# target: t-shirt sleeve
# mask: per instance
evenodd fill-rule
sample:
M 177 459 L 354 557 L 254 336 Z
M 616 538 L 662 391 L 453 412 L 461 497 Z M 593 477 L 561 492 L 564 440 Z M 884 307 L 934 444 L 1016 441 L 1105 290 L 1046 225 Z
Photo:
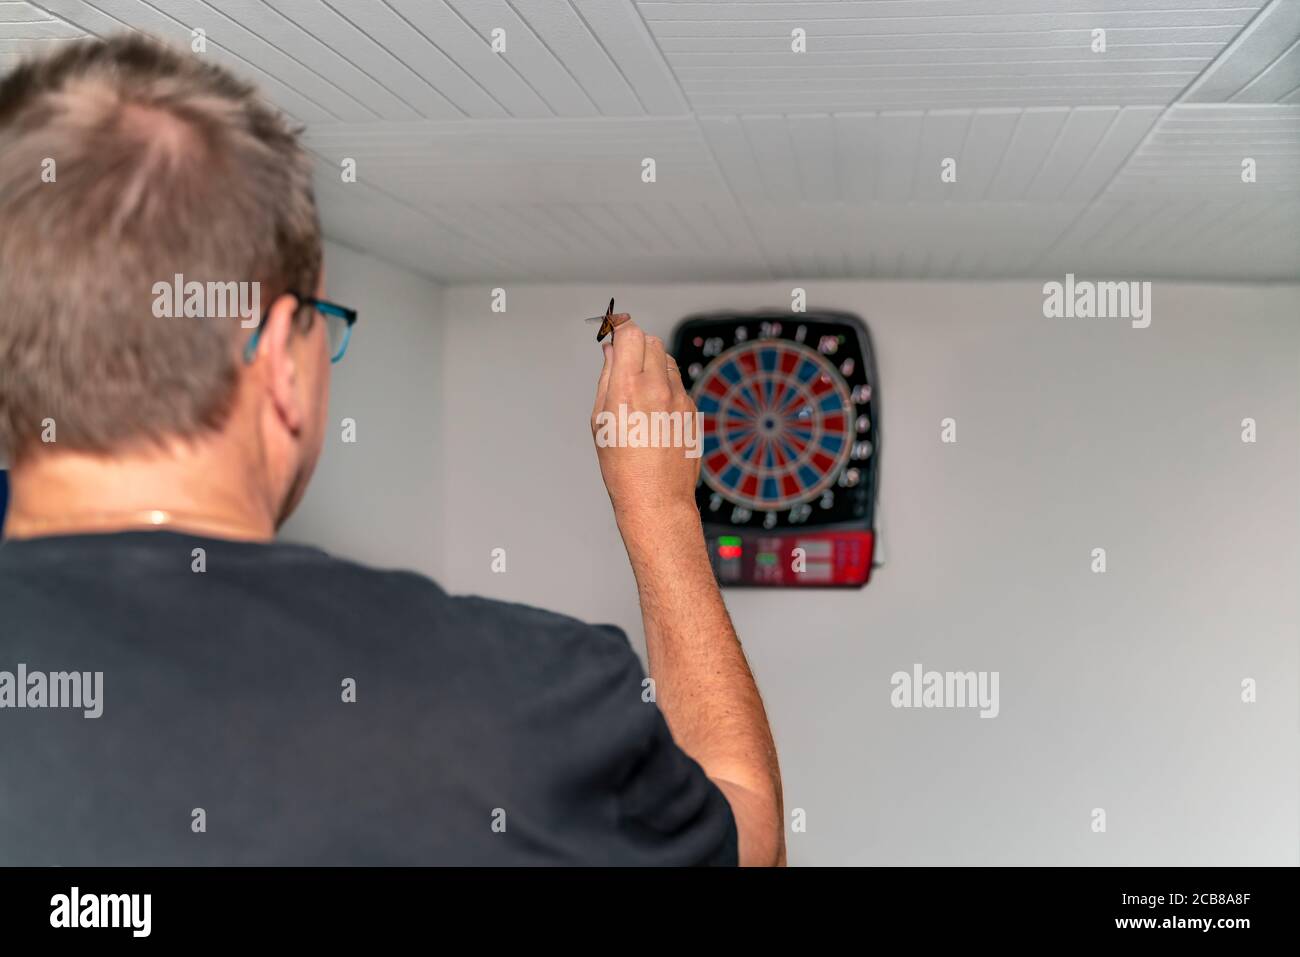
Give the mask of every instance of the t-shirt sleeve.
M 537 840 L 552 841 L 571 862 L 598 865 L 735 865 L 739 856 L 735 820 L 726 798 L 695 761 L 676 744 L 653 696 L 639 661 L 620 630 L 574 624 L 579 629 L 565 658 L 547 667 L 550 685 L 534 715 L 527 738 L 535 755 L 549 755 L 547 782 L 532 792 L 547 794 L 549 834 L 536 834 Z
M 626 709 L 630 743 L 627 761 L 617 788 L 620 829 L 624 842 L 654 863 L 736 865 L 739 856 L 735 818 L 723 793 L 705 774 L 701 767 L 676 744 L 661 711 L 653 701 L 641 666 L 622 633 L 612 629 L 623 651 L 619 674 L 611 676 L 611 711 L 624 711 L 629 689 L 637 693 L 632 709 Z

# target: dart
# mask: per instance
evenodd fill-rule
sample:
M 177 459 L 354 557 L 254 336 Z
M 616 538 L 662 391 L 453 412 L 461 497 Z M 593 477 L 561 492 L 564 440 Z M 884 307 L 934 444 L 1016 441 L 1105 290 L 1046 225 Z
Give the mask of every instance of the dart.
M 606 313 L 602 316 L 597 316 L 586 319 L 586 323 L 601 323 L 600 327 L 597 333 L 596 341 L 601 342 L 606 335 L 612 336 L 614 330 L 613 313 L 615 300 L 611 297 Z

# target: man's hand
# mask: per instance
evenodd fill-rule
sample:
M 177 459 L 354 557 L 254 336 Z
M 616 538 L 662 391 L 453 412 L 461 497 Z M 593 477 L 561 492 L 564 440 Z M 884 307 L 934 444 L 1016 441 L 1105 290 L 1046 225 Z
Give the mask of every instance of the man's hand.
M 685 447 L 669 447 L 668 436 L 661 436 L 660 447 L 619 447 L 618 442 L 618 422 L 634 412 L 644 413 L 648 422 L 652 413 L 679 413 L 685 428 L 694 429 L 695 404 L 685 390 L 675 360 L 666 353 L 662 339 L 646 335 L 625 313 L 613 317 L 617 333 L 604 348 L 604 366 L 599 380 L 591 423 L 602 475 L 619 521 L 635 513 L 684 506 L 694 509 L 695 490 L 700 470 L 700 457 L 687 457 Z

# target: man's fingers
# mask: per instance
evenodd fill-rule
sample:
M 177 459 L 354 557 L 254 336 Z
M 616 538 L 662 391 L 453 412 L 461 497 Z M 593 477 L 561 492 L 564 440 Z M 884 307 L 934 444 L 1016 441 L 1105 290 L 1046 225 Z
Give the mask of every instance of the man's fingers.
M 648 401 L 652 403 L 654 411 L 667 411 L 671 408 L 673 397 L 667 367 L 668 359 L 663 341 L 657 336 L 646 336 L 645 363 L 641 376 L 643 393 Z
M 644 362 L 642 371 L 655 374 L 657 382 L 659 376 L 666 376 L 666 368 L 667 360 L 665 347 L 663 342 L 658 336 L 647 336 L 645 350 Z
M 685 389 L 680 370 L 674 357 L 666 354 L 666 360 L 669 386 L 673 396 L 674 404 L 684 406 L 691 401 L 689 395 Z
M 612 357 L 613 349 L 611 345 L 607 343 L 602 345 L 603 359 L 603 366 L 598 381 L 595 402 L 593 410 L 593 417 L 604 408 L 611 373 L 613 365 Z
M 640 373 L 644 365 L 646 338 L 644 332 L 634 322 L 629 319 L 619 327 L 613 338 L 613 366 L 612 375 L 618 378 L 633 376 Z

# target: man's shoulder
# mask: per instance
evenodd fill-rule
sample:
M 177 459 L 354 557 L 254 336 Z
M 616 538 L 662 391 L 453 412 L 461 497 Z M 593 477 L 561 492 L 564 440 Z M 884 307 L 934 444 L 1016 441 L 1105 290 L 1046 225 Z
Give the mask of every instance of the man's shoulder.
M 363 588 L 381 608 L 392 608 L 395 604 L 433 614 L 451 633 L 469 640 L 499 640 L 506 643 L 533 646 L 539 651 L 557 652 L 579 650 L 606 654 L 621 658 L 633 654 L 626 633 L 612 624 L 592 624 L 570 615 L 527 604 L 468 594 L 451 594 L 432 578 L 416 571 L 378 568 L 319 552 L 341 577 L 351 577 L 364 584 Z
M 578 751 L 610 749 L 618 754 L 631 741 L 638 749 L 653 737 L 658 711 L 644 707 L 645 670 L 623 631 L 614 625 L 590 624 L 572 616 L 530 605 L 474 595 L 452 595 L 431 579 L 415 572 L 376 569 L 339 559 L 339 569 L 374 583 L 357 589 L 370 595 L 367 609 L 358 609 L 360 619 L 381 622 L 389 660 L 403 662 L 404 679 L 428 683 L 432 674 L 444 693 L 465 704 L 463 714 L 474 713 L 476 721 L 508 725 L 512 734 L 525 735 L 540 747 L 551 748 L 558 736 Z
M 551 642 L 586 641 L 619 649 L 629 648 L 627 636 L 616 626 L 608 624 L 590 624 L 572 616 L 530 605 L 489 598 L 476 595 L 448 596 L 455 613 L 468 621 L 490 623 L 507 636 L 535 636 L 538 640 Z

